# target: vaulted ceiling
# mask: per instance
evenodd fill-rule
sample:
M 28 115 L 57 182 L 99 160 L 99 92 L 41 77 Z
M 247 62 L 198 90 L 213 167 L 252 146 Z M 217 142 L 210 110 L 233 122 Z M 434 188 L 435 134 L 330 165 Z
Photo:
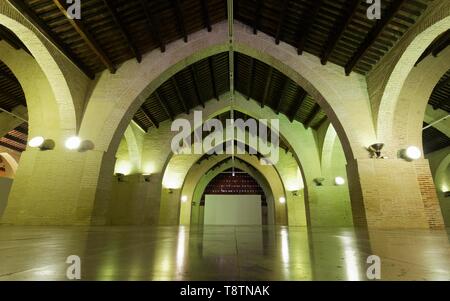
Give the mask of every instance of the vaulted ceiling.
M 120 64 L 130 59 L 140 60 L 145 53 L 157 49 L 164 52 L 169 43 L 178 39 L 189 40 L 189 35 L 200 30 L 214 31 L 214 24 L 227 19 L 227 2 L 223 0 L 81 0 L 82 20 L 69 20 L 65 15 L 67 7 L 64 0 L 7 0 L 26 16 L 38 29 L 70 59 L 91 78 L 97 73 L 106 69 L 114 73 Z M 273 37 L 274 43 L 285 42 L 295 47 L 300 55 L 306 51 L 321 58 L 323 64 L 332 62 L 343 67 L 343 72 L 348 73 L 352 71 L 365 74 L 390 50 L 423 13 L 431 0 L 386 0 L 381 2 L 383 11 L 381 20 L 369 20 L 366 16 L 367 2 L 359 0 L 234 0 L 234 15 L 235 19 L 253 28 L 255 34 L 261 31 Z M 160 123 L 222 94 L 229 90 L 228 66 L 228 56 L 222 53 L 201 61 L 181 71 L 157 89 L 137 112 L 134 120 L 145 130 L 157 127 Z M 237 91 L 280 113 L 316 129 L 326 120 L 325 114 L 310 96 L 301 88 L 278 71 L 259 61 L 238 53 L 235 62 L 236 80 L 235 84 Z M 15 106 L 25 102 L 18 82 L 7 68 L 0 62 L 0 107 L 9 111 Z M 430 100 L 432 106 L 449 111 L 450 85 L 448 72 L 436 88 Z M 437 39 L 423 55 L 438 55 L 450 40 L 448 32 Z M 28 51 L 10 31 L 0 25 L 0 37 L 17 49 Z

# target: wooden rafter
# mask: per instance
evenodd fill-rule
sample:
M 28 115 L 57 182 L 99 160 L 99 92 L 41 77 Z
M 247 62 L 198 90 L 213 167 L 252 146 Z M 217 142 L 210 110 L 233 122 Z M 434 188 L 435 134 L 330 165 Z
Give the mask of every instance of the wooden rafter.
M 249 56 L 250 60 L 249 77 L 247 88 L 247 100 L 249 100 L 251 98 L 253 90 L 253 84 L 255 73 L 255 63 L 253 58 Z
M 175 12 L 177 24 L 180 31 L 183 37 L 184 42 L 186 42 L 188 41 L 188 37 L 185 25 L 184 18 L 181 8 L 179 0 L 171 0 L 172 4 L 173 7 Z
M 208 66 L 211 78 L 213 93 L 214 97 L 218 100 L 219 100 L 219 96 L 217 91 L 216 80 L 215 74 L 214 71 L 214 65 L 211 57 L 209 57 L 208 60 Z
M 167 104 L 167 103 L 158 92 L 156 90 L 154 94 L 158 102 L 164 110 L 169 118 L 173 121 L 174 119 L 174 114 L 173 114 L 171 109 L 170 108 Z
M 141 62 L 142 58 L 142 56 L 140 52 L 134 44 L 132 40 L 130 35 L 126 29 L 125 26 L 120 18 L 120 17 L 116 8 L 110 0 L 103 0 L 104 5 L 106 6 L 114 21 L 122 36 L 126 42 L 128 46 L 128 47 L 138 62 Z
M 360 3 L 360 0 L 351 0 L 349 5 L 345 11 L 344 17 L 341 21 L 337 26 L 333 27 L 331 34 L 329 36 L 328 40 L 321 56 L 321 64 L 325 65 L 340 39 L 352 20 L 357 11 L 357 9 Z
M 177 81 L 175 78 L 175 76 L 174 75 L 171 79 L 173 87 L 174 87 L 177 97 L 179 101 L 182 105 L 186 114 L 189 114 L 189 107 L 188 107 L 184 98 L 178 86 Z
M 146 18 L 147 25 L 153 39 L 154 40 L 158 43 L 161 50 L 161 52 L 165 52 L 165 42 L 161 34 L 160 24 L 159 19 L 153 14 L 148 6 L 148 5 L 147 1 L 143 0 L 138 0 L 142 7 Z
M 63 0 L 53 0 L 54 3 L 58 8 L 67 18 L 69 22 L 76 31 L 81 37 L 88 46 L 98 57 L 104 65 L 108 68 L 110 72 L 114 74 L 116 71 L 116 67 L 104 51 L 100 46 L 96 40 L 87 29 L 84 25 L 81 20 L 75 19 L 70 17 L 67 11 L 67 3 Z
M 346 65 L 344 70 L 348 76 L 359 61 L 373 44 L 383 31 L 388 24 L 394 17 L 397 13 L 402 5 L 407 1 L 405 0 L 394 0 L 390 5 L 383 15 L 381 19 L 377 21 L 372 29 L 368 34 L 361 45 L 353 55 Z
M 289 1 L 290 0 L 283 0 L 283 2 L 280 14 L 279 13 L 277 29 L 275 37 L 275 42 L 277 45 L 279 44 L 282 33 L 282 29 L 286 18 L 285 18 Z
M 304 89 L 300 88 L 299 88 L 300 90 L 298 100 L 295 107 L 292 111 L 291 116 L 290 114 L 289 118 L 292 123 L 300 110 L 302 105 L 306 98 L 308 94 L 307 93 Z
M 302 29 L 300 31 L 300 37 L 297 44 L 297 50 L 298 54 L 302 54 L 304 50 L 305 44 L 314 21 L 318 13 L 323 0 L 315 0 L 313 6 L 311 10 L 307 12 L 307 16 L 304 17 L 305 20 L 302 25 Z
M 206 0 L 201 0 L 201 5 L 203 17 L 205 25 L 206 29 L 207 27 L 208 32 L 210 32 L 212 31 L 211 22 L 209 15 L 208 5 Z
M 152 125 L 156 127 L 157 128 L 159 128 L 159 124 L 158 122 L 148 110 L 143 106 L 142 105 L 141 109 L 146 118 L 152 123 Z
M 270 67 L 268 73 L 263 96 L 261 104 L 261 107 L 264 107 L 266 103 L 270 93 L 269 93 L 271 89 L 271 85 L 273 72 L 273 67 Z
M 253 23 L 253 33 L 256 34 L 260 26 L 261 16 L 261 12 L 263 4 L 263 0 L 257 0 L 256 10 L 255 13 Z
M 195 64 L 193 65 L 191 65 L 190 69 L 193 76 L 193 83 L 196 96 L 197 100 L 201 103 L 202 107 L 205 108 L 205 105 L 200 92 L 198 85 L 199 80 L 198 77 L 197 70 Z
M 280 91 L 279 100 L 277 105 L 276 112 L 278 115 L 280 112 L 280 111 L 283 101 L 291 83 L 288 77 L 285 77 L 282 90 Z
M 316 117 L 320 112 L 321 110 L 321 108 L 316 102 L 312 110 L 305 121 L 305 123 L 304 123 L 306 128 L 309 128 Z
M 31 8 L 27 6 L 23 0 L 8 0 L 20 13 L 26 17 L 28 21 L 32 23 L 39 31 L 46 38 L 60 51 L 71 61 L 87 76 L 92 79 L 95 77 L 95 74 L 81 62 L 69 48 L 60 40 L 56 34 L 54 34 L 47 24 L 41 19 L 37 16 Z

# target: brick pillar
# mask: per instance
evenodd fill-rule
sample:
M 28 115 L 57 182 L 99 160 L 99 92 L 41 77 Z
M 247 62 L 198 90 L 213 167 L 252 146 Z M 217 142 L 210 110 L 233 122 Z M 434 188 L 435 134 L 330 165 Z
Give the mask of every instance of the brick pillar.
M 355 226 L 373 228 L 426 228 L 435 229 L 444 227 L 443 220 L 427 159 L 410 162 L 400 159 L 359 159 L 348 163 L 347 168 L 350 190 L 353 217 Z
M 103 152 L 94 151 L 78 152 L 71 152 L 63 150 L 41 151 L 30 149 L 22 154 L 17 173 L 10 193 L 6 210 L 0 220 L 0 224 L 27 225 L 103 225 L 108 224 L 108 217 L 114 161 L 114 157 Z

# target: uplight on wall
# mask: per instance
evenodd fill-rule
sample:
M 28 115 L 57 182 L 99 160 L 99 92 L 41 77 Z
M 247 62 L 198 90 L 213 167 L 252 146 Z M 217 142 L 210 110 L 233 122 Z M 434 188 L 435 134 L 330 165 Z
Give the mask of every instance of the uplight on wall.
M 43 151 L 46 150 L 50 150 L 54 149 L 55 145 L 54 141 L 50 139 L 45 139 L 45 138 L 41 136 L 37 136 L 29 140 L 28 145 L 29 147 L 34 148 L 38 148 Z
M 44 143 L 45 140 L 44 137 L 40 136 L 36 136 L 38 137 L 35 137 L 30 140 L 29 139 L 28 145 L 33 148 L 37 148 L 41 147 Z
M 186 203 L 188 199 L 188 197 L 184 195 L 181 197 L 181 201 L 184 203 Z
M 286 203 L 286 199 L 284 197 L 280 197 L 279 200 L 280 204 L 285 204 Z
M 76 150 L 80 148 L 82 140 L 78 137 L 74 136 L 69 138 L 68 138 L 65 143 L 65 147 L 70 150 Z
M 409 161 L 417 160 L 421 158 L 422 157 L 422 153 L 420 149 L 418 147 L 414 146 L 410 146 L 404 150 L 401 151 L 401 157 Z
M 342 177 L 336 177 L 335 180 L 335 184 L 338 186 L 343 186 L 345 183 L 345 179 Z

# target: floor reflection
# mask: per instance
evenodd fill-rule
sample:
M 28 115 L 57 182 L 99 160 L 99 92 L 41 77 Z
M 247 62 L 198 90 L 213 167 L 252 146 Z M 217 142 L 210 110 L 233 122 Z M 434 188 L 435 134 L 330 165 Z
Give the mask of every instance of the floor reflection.
M 446 231 L 407 230 L 393 231 L 372 231 L 368 233 L 360 230 L 323 228 L 310 231 L 301 227 L 229 227 L 210 226 L 206 227 L 96 227 L 92 228 L 74 227 L 61 228 L 45 227 L 11 227 L 1 226 L 0 231 L 0 280 L 66 280 L 66 258 L 71 255 L 78 255 L 82 261 L 81 272 L 83 280 L 366 280 L 367 259 L 371 254 L 381 257 L 381 280 L 450 280 L 450 251 L 449 236 Z

